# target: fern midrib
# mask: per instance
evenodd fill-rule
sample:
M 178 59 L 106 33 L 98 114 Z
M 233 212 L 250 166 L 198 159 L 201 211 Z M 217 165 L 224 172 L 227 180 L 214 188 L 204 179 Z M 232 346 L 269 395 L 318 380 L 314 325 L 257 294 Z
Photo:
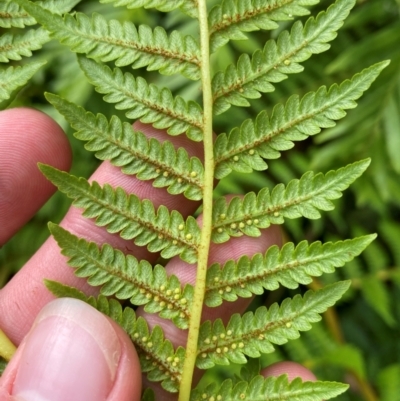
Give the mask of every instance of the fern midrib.
M 26 13 L 20 12 L 12 14 L 11 14 L 7 12 L 0 12 L 0 18 L 9 19 L 24 19 L 26 18 L 31 19 L 32 17 Z
M 271 12 L 272 12 L 278 9 L 296 1 L 297 0 L 289 0 L 283 1 L 275 7 L 269 5 L 255 9 L 246 12 L 242 15 L 237 13 L 236 16 L 229 16 L 222 21 L 218 24 L 213 25 L 210 29 L 210 37 L 215 33 L 221 31 L 230 27 L 230 26 L 238 24 L 244 21 L 247 21 L 257 16 Z
M 213 197 L 214 185 L 214 173 L 215 169 L 214 158 L 213 108 L 210 56 L 210 37 L 208 27 L 207 0 L 199 0 L 198 5 L 198 16 L 200 41 L 201 63 L 201 79 L 203 95 L 203 136 L 204 158 L 204 180 L 203 203 L 203 217 L 201 235 L 198 251 L 196 278 L 192 303 L 191 317 L 189 323 L 188 334 L 186 346 L 186 354 L 183 368 L 182 377 L 179 389 L 179 396 L 178 401 L 190 401 L 193 378 L 197 355 L 199 334 L 200 330 L 202 313 L 204 302 L 209 254 L 212 232 Z
M 106 201 L 93 195 L 87 190 L 83 196 L 92 201 L 102 206 L 106 209 L 112 211 L 114 215 L 119 215 L 129 220 L 137 222 L 137 223 L 158 235 L 159 240 L 166 239 L 171 243 L 175 240 L 189 248 L 193 249 L 197 254 L 198 248 L 196 244 L 186 241 L 181 237 L 176 237 L 172 235 L 170 231 L 164 230 L 156 227 L 149 222 L 139 218 L 138 216 L 134 216 L 123 211 L 119 209 L 113 207 Z M 75 200 L 78 201 L 79 197 Z M 161 239 L 160 236 L 164 236 Z
M 331 19 L 327 19 L 327 23 L 319 26 L 315 33 L 310 39 L 306 38 L 299 46 L 288 53 L 281 55 L 274 64 L 271 65 L 264 69 L 257 68 L 256 72 L 250 75 L 247 80 L 241 81 L 241 80 L 234 84 L 226 88 L 224 87 L 215 93 L 213 97 L 213 102 L 224 96 L 240 89 L 261 77 L 266 75 L 274 69 L 278 68 L 279 65 L 284 64 L 286 67 L 285 61 L 289 61 L 295 55 L 314 42 L 322 32 L 326 29 L 326 25 L 330 25 Z M 332 16 L 335 17 L 336 15 Z

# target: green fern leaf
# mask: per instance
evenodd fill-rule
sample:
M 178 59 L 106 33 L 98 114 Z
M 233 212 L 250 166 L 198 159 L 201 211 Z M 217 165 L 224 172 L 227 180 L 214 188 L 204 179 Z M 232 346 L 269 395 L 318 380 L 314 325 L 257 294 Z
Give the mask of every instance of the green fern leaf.
M 279 184 L 271 191 L 267 188 L 263 188 L 257 195 L 253 192 L 247 193 L 244 198 L 234 197 L 228 202 L 222 197 L 216 200 L 213 211 L 213 231 L 212 240 L 217 243 L 225 242 L 232 236 L 238 237 L 243 235 L 260 236 L 260 228 L 266 228 L 273 224 L 280 224 L 284 223 L 284 217 L 293 219 L 303 216 L 310 219 L 316 219 L 320 217 L 320 210 L 328 211 L 334 208 L 331 200 L 339 198 L 344 190 L 363 173 L 370 163 L 370 159 L 366 159 L 329 172 L 325 175 L 321 173 L 315 174 L 310 171 L 304 174 L 300 180 L 296 179 L 290 181 L 286 188 L 283 184 Z
M 22 8 L 22 4 L 17 0 L 9 1 L 5 1 L 0 1 L 0 27 L 7 28 L 13 27 L 22 28 L 26 26 L 34 25 L 38 22 Z M 41 1 L 37 1 L 34 3 L 54 13 L 61 14 L 65 13 L 71 10 L 80 0 L 45 0 Z
M 154 390 L 149 388 L 145 388 L 141 396 L 141 400 L 139 401 L 156 401 Z
M 94 61 L 81 57 L 79 60 L 81 67 L 88 79 L 96 88 L 99 93 L 107 94 L 103 99 L 110 103 L 117 103 L 116 108 L 122 110 L 127 110 L 126 115 L 128 118 L 137 119 L 145 123 L 151 123 L 155 128 L 162 129 L 166 129 L 169 134 L 175 136 L 186 132 L 187 136 L 192 140 L 199 141 L 202 139 L 203 116 L 201 107 L 196 102 L 192 101 L 186 102 L 182 97 L 178 96 L 174 98 L 170 90 L 166 88 L 160 88 L 153 84 L 148 84 L 144 78 L 140 77 L 135 79 L 131 74 L 127 73 L 123 74 L 121 70 L 117 68 L 113 71 L 105 65 L 99 64 Z
M 100 0 L 101 3 L 114 3 L 114 6 L 124 6 L 130 9 L 142 7 L 146 9 L 153 8 L 160 11 L 164 12 L 168 12 L 179 8 L 188 15 L 196 19 L 198 15 L 197 8 L 197 0 Z
M 88 297 L 82 292 L 76 289 L 51 280 L 46 280 L 45 284 L 50 291 L 58 297 L 71 297 L 84 301 L 115 321 L 125 330 L 132 340 L 138 353 L 142 371 L 147 373 L 149 380 L 154 381 L 161 381 L 162 386 L 167 390 L 174 393 L 178 390 L 185 353 L 184 348 L 179 347 L 175 350 L 171 342 L 165 339 L 161 327 L 156 326 L 150 332 L 147 322 L 141 317 L 137 318 L 134 310 L 129 307 L 122 308 L 121 304 L 117 300 L 109 299 L 102 295 L 97 298 L 92 297 Z
M 161 327 L 155 326 L 151 332 L 149 329 L 146 320 L 139 316 L 135 324 L 128 321 L 126 325 L 122 325 L 128 333 L 132 339 L 139 356 L 142 372 L 147 373 L 147 377 L 150 381 L 157 382 L 161 382 L 162 387 L 169 392 L 178 392 L 185 356 L 185 349 L 179 346 L 175 351 L 172 344 L 169 340 L 166 340 Z
M 216 178 L 220 179 L 226 176 L 233 170 L 248 173 L 254 170 L 265 170 L 268 166 L 262 158 L 271 159 L 278 158 L 281 152 L 294 146 L 293 141 L 304 140 L 310 135 L 314 135 L 320 132 L 322 128 L 327 128 L 335 126 L 335 120 L 343 118 L 346 114 L 344 110 L 354 108 L 358 105 L 355 102 L 370 86 L 380 73 L 390 63 L 386 61 L 372 66 L 355 75 L 351 80 L 346 80 L 339 85 L 333 84 L 328 91 L 324 85 L 316 92 L 307 93 L 301 100 L 298 95 L 291 96 L 285 105 L 279 104 L 275 106 L 270 119 L 265 111 L 261 112 L 254 121 L 250 119 L 246 120 L 240 128 L 235 128 L 229 135 L 223 134 L 218 136 L 215 145 Z
M 21 60 L 22 56 L 28 57 L 32 56 L 32 51 L 40 49 L 42 46 L 44 44 L 50 40 L 48 33 L 44 29 L 39 28 L 38 30 L 30 30 L 22 35 L 14 35 L 7 33 L 0 37 L 0 62 L 5 62 L 6 64 L 10 60 Z
M 59 282 L 47 279 L 45 278 L 44 283 L 46 287 L 55 297 L 60 298 L 64 297 L 78 299 L 87 303 L 93 306 L 93 302 L 89 301 L 89 297 L 81 291 L 76 288 L 68 286 Z
M 57 225 L 49 223 L 49 227 L 51 232 L 61 249 L 63 255 L 69 257 L 68 264 L 76 269 L 75 276 L 88 278 L 88 283 L 93 286 L 101 286 L 101 293 L 105 296 L 114 296 L 118 299 L 129 299 L 133 305 L 145 305 L 144 310 L 150 313 L 159 313 L 161 317 L 172 320 L 178 328 L 184 329 L 188 328 L 188 321 L 190 317 L 190 310 L 193 297 L 193 287 L 187 284 L 183 290 L 177 276 L 167 277 L 165 268 L 159 265 L 153 267 L 145 260 L 139 261 L 131 255 L 124 255 L 121 251 L 114 249 L 109 245 L 105 243 L 100 250 L 97 244 L 78 238 Z
M 190 157 L 184 148 L 175 149 L 171 142 L 167 141 L 161 143 L 154 138 L 148 139 L 143 133 L 134 130 L 130 124 L 121 122 L 118 117 L 113 116 L 109 122 L 101 113 L 96 116 L 80 107 L 55 95 L 46 94 L 46 97 L 50 102 L 67 120 L 77 132 L 73 135 L 81 140 L 88 141 L 84 148 L 95 152 L 96 157 L 102 160 L 109 160 L 112 164 L 121 167 L 124 174 L 135 174 L 141 180 L 153 180 L 154 187 L 168 187 L 168 193 L 177 194 L 183 193 L 188 199 L 197 200 L 202 199 L 204 168 L 200 160 L 195 157 Z
M 245 107 L 251 104 L 245 99 L 255 99 L 261 97 L 260 92 L 265 93 L 274 91 L 274 84 L 287 78 L 287 74 L 298 73 L 304 69 L 299 63 L 305 61 L 313 54 L 320 53 L 329 49 L 329 42 L 335 39 L 337 30 L 342 26 L 351 9 L 355 5 L 355 0 L 339 0 L 330 6 L 326 12 L 322 12 L 315 18 L 310 18 L 304 25 L 298 20 L 292 27 L 291 32 L 285 31 L 280 34 L 277 40 L 271 40 L 267 42 L 263 50 L 257 50 L 250 59 L 249 55 L 243 54 L 239 59 L 236 67 L 232 65 L 228 66 L 225 72 L 220 72 L 215 75 L 212 81 L 214 105 L 214 113 L 220 114 L 227 110 L 233 105 Z
M 223 0 L 221 4 L 216 6 L 210 10 L 209 17 L 210 31 L 210 49 L 213 51 L 226 44 L 230 40 L 244 40 L 248 37 L 242 32 L 249 32 L 262 29 L 267 30 L 275 29 L 279 27 L 277 21 L 291 20 L 293 16 L 302 16 L 310 13 L 305 7 L 319 3 L 319 0 L 294 0 L 290 1 L 284 0 L 275 0 L 271 1 L 265 0 Z
M 202 401 L 211 399 L 229 401 L 245 400 L 258 401 L 276 401 L 280 400 L 313 401 L 327 400 L 335 397 L 343 393 L 349 386 L 345 384 L 333 382 L 311 381 L 303 381 L 298 377 L 291 381 L 288 380 L 288 376 L 285 374 L 277 377 L 272 376 L 266 378 L 262 376 L 257 376 L 249 382 L 242 381 L 235 384 L 230 380 L 224 381 L 220 387 L 215 383 L 208 385 L 205 389 L 195 390 L 193 392 L 190 401 Z
M 26 10 L 56 38 L 62 43 L 70 47 L 73 52 L 86 53 L 88 57 L 105 62 L 116 60 L 116 66 L 123 66 L 130 65 L 134 68 L 139 68 L 147 66 L 147 70 L 158 70 L 162 73 L 168 75 L 179 73 L 190 79 L 198 80 L 200 76 L 199 67 L 199 45 L 192 37 L 181 35 L 178 31 L 174 31 L 169 37 L 163 28 L 158 27 L 153 31 L 148 25 L 142 25 L 138 28 L 130 22 L 121 23 L 116 20 L 107 21 L 101 14 L 93 14 L 91 18 L 82 13 L 78 13 L 74 16 L 67 14 L 63 18 L 48 11 L 31 2 L 24 0 L 19 0 Z
M 216 263 L 211 266 L 207 273 L 207 287 L 205 297 L 206 306 L 214 307 L 222 304 L 222 300 L 234 302 L 239 297 L 249 298 L 254 294 L 262 294 L 265 289 L 273 291 L 278 288 L 280 284 L 287 288 L 294 289 L 300 284 L 306 285 L 312 283 L 312 277 L 317 277 L 324 273 L 333 273 L 336 267 L 340 267 L 357 256 L 375 239 L 377 235 L 369 235 L 345 241 L 322 243 L 318 241 L 310 244 L 306 241 L 302 241 L 295 247 L 293 243 L 286 243 L 281 250 L 276 246 L 271 246 L 264 255 L 258 253 L 251 257 L 243 256 L 236 262 L 231 260 L 222 266 Z
M 181 214 L 175 210 L 171 212 L 164 206 L 160 206 L 156 212 L 151 201 L 146 199 L 141 201 L 138 197 L 132 194 L 128 195 L 121 187 L 114 189 L 107 184 L 102 187 L 96 182 L 90 184 L 85 178 L 79 178 L 46 165 L 40 165 L 41 172 L 61 191 L 74 200 L 74 206 L 85 209 L 83 216 L 90 218 L 96 218 L 96 225 L 105 226 L 110 233 L 115 233 L 119 232 L 121 237 L 128 240 L 132 238 L 137 246 L 146 246 L 150 252 L 161 252 L 161 256 L 168 258 L 178 255 L 188 263 L 195 263 L 197 259 L 197 250 L 200 237 L 200 229 L 195 219 L 190 215 L 185 222 Z
M 0 4 L 0 27 L 5 28 L 17 27 L 18 28 L 23 28 L 26 26 L 37 24 L 33 17 L 29 16 L 16 2 L 10 1 L 2 1 Z
M 202 324 L 199 336 L 199 350 L 196 365 L 202 369 L 208 369 L 215 365 L 227 365 L 231 362 L 236 363 L 246 363 L 245 355 L 252 357 L 258 357 L 263 353 L 269 353 L 274 351 L 273 344 L 285 344 L 288 340 L 299 338 L 299 331 L 305 331 L 311 329 L 311 324 L 321 320 L 320 314 L 324 312 L 338 300 L 350 286 L 351 281 L 342 281 L 325 287 L 317 291 L 307 291 L 303 296 L 297 295 L 292 299 L 286 298 L 280 306 L 276 303 L 269 308 L 261 307 L 254 312 L 247 312 L 243 316 L 234 313 L 225 329 L 221 319 L 215 320 L 213 324 L 209 321 Z
M 30 79 L 46 62 L 44 61 L 38 61 L 36 62 L 31 62 L 24 65 L 15 67 L 11 66 L 4 70 L 0 70 L 0 102 L 10 99 L 14 92 L 18 89 L 26 84 Z

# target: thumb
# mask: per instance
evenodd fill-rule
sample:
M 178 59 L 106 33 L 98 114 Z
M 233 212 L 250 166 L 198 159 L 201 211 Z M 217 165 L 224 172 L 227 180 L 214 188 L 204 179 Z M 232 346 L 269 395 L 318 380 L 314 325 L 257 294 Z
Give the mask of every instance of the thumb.
M 141 377 L 139 361 L 135 350 L 128 336 L 118 325 L 84 302 L 75 299 L 63 298 L 48 303 L 38 315 L 30 331 L 22 342 L 0 380 L 0 393 L 5 391 L 11 396 L 9 400 L 30 401 L 140 401 L 141 385 Z

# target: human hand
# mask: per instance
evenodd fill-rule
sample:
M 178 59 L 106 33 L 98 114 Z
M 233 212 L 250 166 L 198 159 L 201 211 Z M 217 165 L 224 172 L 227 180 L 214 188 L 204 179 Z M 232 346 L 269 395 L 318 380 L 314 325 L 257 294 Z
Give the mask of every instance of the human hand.
M 140 399 L 141 387 L 140 368 L 136 352 L 129 338 L 119 326 L 85 303 L 70 299 L 55 299 L 42 283 L 47 278 L 80 288 L 87 293 L 96 293 L 83 280 L 75 277 L 53 238 L 49 238 L 39 250 L 0 292 L 0 327 L 19 348 L 0 380 L 0 400 L 39 401 L 84 401 L 135 401 Z M 37 161 L 65 170 L 70 168 L 71 154 L 67 138 L 57 124 L 44 114 L 28 109 L 16 109 L 0 112 L 0 245 L 4 244 L 41 206 L 55 189 L 42 175 L 37 167 Z M 172 209 L 177 208 L 185 216 L 194 211 L 198 204 L 168 193 L 134 177 L 124 175 L 115 167 L 105 161 L 91 177 L 101 184 L 108 182 L 113 186 L 119 186 L 141 198 L 150 198 L 157 207 L 161 203 Z M 79 209 L 71 207 L 61 225 L 76 235 L 100 244 L 106 242 L 126 253 L 134 254 L 138 259 L 155 260 L 156 256 L 115 235 L 111 235 L 88 219 L 82 218 Z M 271 227 L 258 238 L 232 238 L 228 243 L 211 246 L 210 262 L 223 262 L 245 253 L 265 252 L 270 245 L 282 243 L 278 227 Z M 156 315 L 149 315 L 139 308 L 138 313 L 146 318 L 150 326 L 159 324 L 175 346 L 185 345 L 186 333 Z M 289 362 L 283 362 L 267 368 L 262 373 L 267 376 L 288 373 L 289 378 L 300 376 L 305 380 L 315 380 L 314 374 L 299 365 Z M 195 268 L 176 257 L 167 264 L 168 273 L 177 275 L 183 283 L 195 283 Z M 208 319 L 230 315 L 232 311 L 243 312 L 250 300 L 242 299 L 234 303 L 224 304 L 218 308 L 205 308 L 203 318 Z M 184 146 L 191 155 L 201 156 L 201 147 L 184 137 L 168 137 L 177 146 Z M 167 139 L 166 133 L 138 123 L 135 127 L 160 140 Z M 145 383 L 159 393 L 159 400 L 173 400 L 176 396 L 166 393 L 153 383 Z

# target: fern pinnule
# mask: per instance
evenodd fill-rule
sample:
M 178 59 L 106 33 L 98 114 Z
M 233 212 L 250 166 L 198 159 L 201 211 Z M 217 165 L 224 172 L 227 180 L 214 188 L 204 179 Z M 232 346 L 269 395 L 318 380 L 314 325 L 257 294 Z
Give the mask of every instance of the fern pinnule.
M 64 17 L 54 14 L 27 0 L 19 0 L 26 10 L 56 38 L 62 43 L 68 46 L 76 53 L 84 53 L 89 57 L 105 62 L 115 60 L 116 67 L 130 65 L 135 69 L 147 66 L 147 70 L 158 70 L 162 73 L 168 75 L 179 73 L 190 79 L 199 80 L 199 44 L 190 36 L 183 36 L 178 31 L 174 31 L 168 36 L 166 32 L 162 27 L 158 27 L 153 30 L 147 25 L 141 25 L 137 27 L 132 23 L 127 21 L 122 24 L 117 20 L 108 21 L 99 14 L 93 14 L 91 18 L 82 13 L 78 13 L 73 16 L 67 13 Z
M 248 400 L 255 401 L 275 401 L 287 399 L 299 401 L 314 401 L 327 400 L 335 397 L 343 393 L 348 387 L 348 385 L 339 383 L 314 381 L 302 381 L 299 377 L 289 381 L 288 376 L 285 374 L 278 376 L 271 376 L 266 378 L 262 376 L 256 376 L 250 382 L 240 381 L 234 384 L 232 380 L 229 379 L 223 382 L 220 387 L 215 383 L 210 384 L 204 389 L 195 390 L 190 401 L 201 401 L 210 399 L 212 397 L 226 401 Z
M 75 276 L 88 278 L 87 282 L 93 286 L 101 286 L 100 292 L 105 296 L 114 296 L 120 300 L 128 299 L 134 305 L 145 305 L 144 310 L 149 313 L 158 313 L 163 319 L 171 319 L 178 328 L 187 329 L 193 295 L 193 287 L 187 284 L 183 289 L 178 278 L 173 275 L 168 277 L 165 268 L 160 265 L 153 266 L 145 260 L 138 261 L 133 255 L 125 255 L 120 251 L 105 243 L 99 250 L 98 245 L 75 236 L 64 229 L 54 224 L 49 224 L 50 231 L 60 247 L 62 254 L 68 257 L 68 264 L 75 269 Z
M 1 2 L 0 3 L 0 27 L 7 28 L 15 27 L 18 28 L 23 28 L 27 26 L 35 25 L 37 22 L 34 17 L 26 12 L 19 0 L 6 0 Z M 70 11 L 80 0 L 40 0 L 34 3 L 53 13 L 62 14 Z
M 255 254 L 251 257 L 243 256 L 237 261 L 230 260 L 223 265 L 216 263 L 211 265 L 207 273 L 205 302 L 207 306 L 219 306 L 223 300 L 232 302 L 241 297 L 250 297 L 256 294 L 263 294 L 265 290 L 273 291 L 281 285 L 292 289 L 296 288 L 301 284 L 306 285 L 312 283 L 312 277 L 317 277 L 325 273 L 332 273 L 336 267 L 340 267 L 357 256 L 375 239 L 377 235 L 368 235 L 349 240 L 323 243 L 318 241 L 310 244 L 306 241 L 302 241 L 296 246 L 292 243 L 287 243 L 280 249 L 275 245 L 270 247 L 264 255 L 260 253 Z
M 12 28 L 10 27 L 22 28 L 36 24 L 35 19 L 28 14 L 24 9 L 15 2 L 11 1 L 4 1 L 0 3 L 0 27 L 5 28 Z
M 243 40 L 248 38 L 243 32 L 248 32 L 260 30 L 269 30 L 279 28 L 277 21 L 292 20 L 293 16 L 301 16 L 309 14 L 309 10 L 305 7 L 317 4 L 320 0 L 294 0 L 290 1 L 280 0 L 267 1 L 259 0 L 222 0 L 222 2 L 211 9 L 209 13 L 210 35 L 210 48 L 212 52 L 224 45 L 230 40 Z
M 227 135 L 223 133 L 218 136 L 215 143 L 216 178 L 221 179 L 229 174 L 232 170 L 240 172 L 249 173 L 255 170 L 265 170 L 268 166 L 264 159 L 275 159 L 280 157 L 280 152 L 294 147 L 293 141 L 299 141 L 320 132 L 322 128 L 329 128 L 336 125 L 335 120 L 339 120 L 346 115 L 345 110 L 357 107 L 355 100 L 359 99 L 389 62 L 385 61 L 374 65 L 353 76 L 352 80 L 346 80 L 339 85 L 335 84 L 328 89 L 324 86 L 320 87 L 316 92 L 310 92 L 300 99 L 298 95 L 294 95 L 289 98 L 285 105 L 279 104 L 274 107 L 271 117 L 264 111 L 260 113 L 254 121 L 250 119 L 244 121 L 240 128 L 235 128 Z
M 203 323 L 200 329 L 198 355 L 196 365 L 202 369 L 208 369 L 215 365 L 227 365 L 231 362 L 236 363 L 246 363 L 245 355 L 255 358 L 264 353 L 274 352 L 273 344 L 284 344 L 290 339 L 299 338 L 299 331 L 309 330 L 312 323 L 321 320 L 320 314 L 324 312 L 337 301 L 350 286 L 350 281 L 343 281 L 326 286 L 322 289 L 317 291 L 308 290 L 303 296 L 297 295 L 292 299 L 286 298 L 280 306 L 276 303 L 269 308 L 260 307 L 254 312 L 246 312 L 243 316 L 234 313 L 225 327 L 220 318 L 212 322 L 208 321 Z
M 246 54 L 241 55 L 236 66 L 230 64 L 224 72 L 218 72 L 213 78 L 212 86 L 213 90 L 214 114 L 220 114 L 229 109 L 232 105 L 245 107 L 250 105 L 247 99 L 254 99 L 259 98 L 261 94 L 274 91 L 274 84 L 287 78 L 287 74 L 299 73 L 304 69 L 299 63 L 303 62 L 315 54 L 328 50 L 331 45 L 327 44 L 334 39 L 348 14 L 355 4 L 355 0 L 338 0 L 325 12 L 321 12 L 316 18 L 310 17 L 305 25 L 298 21 L 293 25 L 291 31 L 283 31 L 276 40 L 269 40 L 262 50 L 255 51 L 251 58 Z
M 28 57 L 32 56 L 32 51 L 40 49 L 44 44 L 50 40 L 49 36 L 46 30 L 40 28 L 36 30 L 30 30 L 21 35 L 4 34 L 4 35 L 0 37 L 0 62 L 8 62 L 11 60 L 21 60 L 23 56 Z
M 77 132 L 73 135 L 81 140 L 86 141 L 85 148 L 95 152 L 96 157 L 101 160 L 108 160 L 113 164 L 119 167 L 124 174 L 135 174 L 138 179 L 145 180 L 153 180 L 153 187 L 167 187 L 168 192 L 172 194 L 184 193 L 186 198 L 194 200 L 200 200 L 202 195 L 204 168 L 200 160 L 196 157 L 190 157 L 185 149 L 181 147 L 176 150 L 170 141 L 159 142 L 156 138 L 147 138 L 142 132 L 134 130 L 130 123 L 122 123 L 118 116 L 113 116 L 109 122 L 101 113 L 96 116 L 80 107 L 53 94 L 46 94 L 46 98 L 66 119 Z
M 222 197 L 216 200 L 213 211 L 213 231 L 212 240 L 217 243 L 228 241 L 231 236 L 238 237 L 243 235 L 260 236 L 260 228 L 266 228 L 273 224 L 282 224 L 285 218 L 297 218 L 303 216 L 313 220 L 320 217 L 320 210 L 328 211 L 334 208 L 332 200 L 342 197 L 342 192 L 364 172 L 370 163 L 370 159 L 366 159 L 335 170 L 330 171 L 325 175 L 321 173 L 315 174 L 311 171 L 304 174 L 301 178 L 290 181 L 287 186 L 278 183 L 271 192 L 268 188 L 264 188 L 257 194 L 251 192 L 247 193 L 244 198 L 234 197 L 228 202 Z
M 17 66 L 15 67 L 11 66 L 4 70 L 0 70 L 0 106 L 3 106 L 2 102 L 5 104 L 7 100 L 11 98 L 14 92 L 27 83 L 30 79 L 46 62 L 44 61 L 34 61 L 21 66 Z
M 79 178 L 46 165 L 39 165 L 40 169 L 48 179 L 70 198 L 74 199 L 74 205 L 84 209 L 83 216 L 90 218 L 96 218 L 97 225 L 106 227 L 109 233 L 120 233 L 121 237 L 128 240 L 132 238 L 137 246 L 146 246 L 150 252 L 161 252 L 161 257 L 170 258 L 176 255 L 180 255 L 181 259 L 189 263 L 194 263 L 197 259 L 197 252 L 200 235 L 200 229 L 195 219 L 191 215 L 185 221 L 180 213 L 174 210 L 170 212 L 165 205 L 161 205 L 156 212 L 153 202 L 145 199 L 142 201 L 136 196 L 132 194 L 128 195 L 120 186 L 114 190 L 111 186 L 106 184 L 102 188 L 97 182 L 89 183 L 85 178 Z
M 110 103 L 116 103 L 116 108 L 122 110 L 129 110 L 125 113 L 128 118 L 137 119 L 144 123 L 148 123 L 159 129 L 166 129 L 169 134 L 175 136 L 185 133 L 191 140 L 200 141 L 203 135 L 203 117 L 201 108 L 196 102 L 192 101 L 187 102 L 180 96 L 174 97 L 169 89 L 165 88 L 160 88 L 153 84 L 148 84 L 144 78 L 140 77 L 134 78 L 131 74 L 127 73 L 123 74 L 121 70 L 117 68 L 113 71 L 105 65 L 99 64 L 92 60 L 81 57 L 79 59 L 81 67 L 88 79 L 96 88 L 99 93 L 105 94 L 104 99 Z

